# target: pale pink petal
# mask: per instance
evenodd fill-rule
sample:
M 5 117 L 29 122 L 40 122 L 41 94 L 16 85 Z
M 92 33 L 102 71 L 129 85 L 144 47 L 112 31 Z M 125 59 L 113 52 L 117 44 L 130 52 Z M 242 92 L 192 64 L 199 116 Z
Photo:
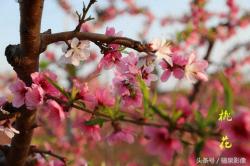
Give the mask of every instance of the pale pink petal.
M 71 49 L 69 50 L 68 50 L 64 56 L 67 58 L 72 56 L 74 51 L 75 50 Z
M 201 72 L 198 72 L 197 74 L 197 78 L 203 81 L 208 81 L 208 79 L 207 75 Z
M 8 137 L 12 139 L 14 136 L 15 135 L 13 131 L 8 128 L 5 128 L 4 132 Z
M 196 54 L 195 53 L 191 53 L 188 60 L 188 64 L 189 64 L 193 63 L 196 58 Z
M 78 46 L 79 42 L 80 41 L 76 38 L 73 38 L 71 42 L 71 48 L 76 48 Z

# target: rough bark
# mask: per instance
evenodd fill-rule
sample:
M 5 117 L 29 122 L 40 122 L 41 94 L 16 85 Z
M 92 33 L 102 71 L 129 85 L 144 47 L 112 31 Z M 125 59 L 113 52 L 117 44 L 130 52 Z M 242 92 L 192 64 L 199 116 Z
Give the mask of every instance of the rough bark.
M 24 81 L 27 86 L 30 86 L 32 82 L 30 74 L 38 70 L 39 59 L 40 45 L 40 30 L 41 20 L 43 5 L 43 0 L 19 0 L 20 10 L 20 45 L 10 46 L 6 48 L 6 54 L 8 62 L 12 65 L 17 74 L 20 79 Z M 6 166 L 21 166 L 25 165 L 28 154 L 33 132 L 33 127 L 35 122 L 36 112 L 35 110 L 32 111 L 21 108 L 20 111 L 21 113 L 19 117 L 17 118 L 15 126 L 21 133 L 15 135 L 11 142 L 11 147 L 9 152 L 7 156 Z

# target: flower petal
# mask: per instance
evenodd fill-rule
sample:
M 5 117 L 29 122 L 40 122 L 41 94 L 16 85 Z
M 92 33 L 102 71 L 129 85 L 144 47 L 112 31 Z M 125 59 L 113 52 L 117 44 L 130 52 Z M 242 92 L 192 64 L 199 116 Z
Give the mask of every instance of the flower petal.
M 162 75 L 161 77 L 161 81 L 165 82 L 166 81 L 169 79 L 171 72 L 170 70 L 165 70 Z
M 76 37 L 72 39 L 71 42 L 71 48 L 76 48 L 79 43 L 79 41 Z

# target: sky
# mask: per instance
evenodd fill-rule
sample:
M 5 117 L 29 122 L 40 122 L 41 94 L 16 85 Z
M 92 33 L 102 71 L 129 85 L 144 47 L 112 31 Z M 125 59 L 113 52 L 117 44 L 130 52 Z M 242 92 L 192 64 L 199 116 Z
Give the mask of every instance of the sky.
M 15 44 L 19 43 L 19 8 L 18 3 L 14 0 L 7 0 L 1 1 L 0 10 L 0 72 L 8 71 L 11 70 L 11 66 L 7 62 L 4 53 L 5 49 L 8 44 Z M 65 14 L 65 12 L 60 8 L 55 0 L 45 0 L 42 22 L 41 32 L 51 29 L 53 33 L 68 30 L 72 30 L 76 26 L 76 22 L 73 22 L 71 18 Z M 166 15 L 180 15 L 184 12 L 188 12 L 190 0 L 136 0 L 139 6 L 149 6 L 158 18 Z M 140 17 L 132 18 L 125 15 L 113 21 L 109 22 L 108 26 L 113 26 L 118 30 L 123 32 L 127 36 L 135 39 L 139 38 L 136 35 L 142 27 L 142 18 Z M 216 47 L 220 49 L 215 49 L 214 54 L 221 54 L 225 53 L 225 49 L 230 48 L 233 42 L 239 42 L 247 41 L 250 35 L 250 28 L 243 31 L 239 31 L 238 35 L 226 43 L 218 43 Z M 165 37 L 167 38 L 171 36 L 170 34 L 177 29 L 165 28 L 161 28 L 159 24 L 155 23 L 150 31 L 150 33 L 148 36 L 149 39 L 157 37 Z M 225 0 L 209 0 L 212 2 L 208 5 L 208 9 L 215 11 L 228 10 L 225 6 Z M 249 0 L 236 0 L 237 3 L 240 4 L 242 10 L 249 9 L 250 11 L 250 5 Z M 76 10 L 81 11 L 82 5 L 83 0 L 70 0 L 71 4 L 75 7 Z M 107 5 L 107 0 L 99 0 L 97 4 L 98 6 Z M 118 0 L 118 5 L 122 5 L 122 0 Z M 98 33 L 103 33 L 105 29 L 100 29 Z M 86 4 L 89 1 L 84 0 Z M 223 49 L 220 48 L 223 44 Z M 92 11 L 89 13 L 93 15 Z

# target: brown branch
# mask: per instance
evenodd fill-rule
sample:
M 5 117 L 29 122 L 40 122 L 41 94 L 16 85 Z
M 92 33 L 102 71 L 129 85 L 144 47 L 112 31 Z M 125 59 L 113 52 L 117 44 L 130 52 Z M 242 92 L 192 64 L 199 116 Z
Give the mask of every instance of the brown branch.
M 146 122 L 142 120 L 136 120 L 132 119 L 124 118 L 113 119 L 107 115 L 99 112 L 95 112 L 92 111 L 77 105 L 73 103 L 74 104 L 68 105 L 70 104 L 66 101 L 62 100 L 59 98 L 51 96 L 47 96 L 47 99 L 51 99 L 54 100 L 59 103 L 63 105 L 72 107 L 77 109 L 78 110 L 83 111 L 87 113 L 93 114 L 94 113 L 94 115 L 99 116 L 103 118 L 105 118 L 106 121 L 113 121 L 111 122 L 117 121 L 130 123 L 135 125 L 144 126 L 148 126 L 160 128 L 165 128 L 169 126 L 170 125 L 164 124 L 159 124 L 150 122 Z M 202 133 L 198 130 L 190 126 L 188 127 L 183 126 L 179 126 L 175 125 L 177 126 L 171 126 L 173 130 L 177 130 L 185 132 L 194 133 L 202 136 Z M 218 133 L 214 132 L 216 133 L 209 133 L 213 136 L 218 136 Z M 168 120 L 165 121 L 169 122 Z
M 3 108 L 3 110 L 8 112 L 9 113 L 5 114 L 1 112 L 0 113 L 0 121 L 10 119 L 14 117 L 17 113 L 22 111 L 23 109 L 23 107 L 19 108 L 16 108 L 12 106 L 12 104 L 7 102 L 7 103 L 4 104 L 1 108 L 2 110 Z
M 202 84 L 202 83 L 200 80 L 194 84 L 192 92 L 189 96 L 188 98 L 190 103 L 192 103 L 195 99 L 199 91 Z M 212 50 L 214 46 L 214 44 L 215 42 L 211 40 L 208 40 L 208 48 L 206 54 L 203 59 L 208 61 L 211 54 Z
M 38 149 L 34 146 L 32 146 L 30 147 L 30 151 L 31 155 L 33 153 L 38 153 L 42 156 L 48 155 L 58 159 L 64 163 L 66 163 L 66 158 L 57 154 L 56 154 L 49 150 L 44 150 Z
M 78 19 L 79 17 L 79 22 L 77 26 L 74 31 L 76 32 L 80 31 L 81 25 L 87 21 L 94 19 L 92 17 L 88 17 L 86 20 L 86 16 L 91 6 L 96 2 L 98 1 L 95 0 L 90 0 L 88 5 L 86 8 L 84 4 L 83 11 L 82 17 L 77 11 Z
M 100 43 L 113 44 L 119 44 L 133 49 L 139 52 L 152 52 L 148 44 L 144 44 L 139 41 L 138 41 L 125 37 L 108 36 L 103 34 L 94 33 L 86 32 L 81 32 L 67 31 L 69 32 L 65 32 L 50 34 L 41 34 L 42 46 L 42 52 L 46 47 L 46 46 L 52 43 L 63 41 L 71 40 L 72 38 L 76 37 L 80 40 L 87 40 L 91 41 L 95 43 L 102 42 Z
M 31 73 L 38 71 L 39 64 L 40 42 L 41 42 L 40 35 L 41 18 L 42 14 L 44 0 L 19 0 L 20 10 L 20 43 L 19 48 L 14 51 L 6 51 L 6 56 L 9 62 L 13 67 L 17 74 L 20 79 L 24 81 L 27 86 L 31 85 L 32 81 L 31 76 L 30 78 Z M 20 133 L 15 135 L 12 140 L 10 150 L 7 157 L 7 166 L 24 166 L 29 153 L 29 149 L 33 133 L 33 127 L 35 122 L 36 116 L 36 110 L 32 110 L 34 111 L 23 109 L 20 115 L 16 120 L 15 127 Z M 11 62 L 12 59 L 16 59 L 16 62 Z M 16 58 L 11 58 L 11 56 L 14 57 Z

